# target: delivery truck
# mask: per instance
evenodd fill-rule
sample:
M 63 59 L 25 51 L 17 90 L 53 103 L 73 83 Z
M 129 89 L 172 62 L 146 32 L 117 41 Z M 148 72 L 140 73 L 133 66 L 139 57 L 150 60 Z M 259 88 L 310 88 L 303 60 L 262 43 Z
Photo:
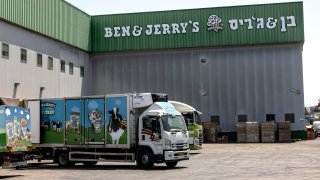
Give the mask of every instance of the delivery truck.
M 61 166 L 73 165 L 76 163 L 82 163 L 88 166 L 94 165 L 100 161 L 135 162 L 140 167 L 145 168 L 149 168 L 153 167 L 154 163 L 165 163 L 170 167 L 175 167 L 179 161 L 189 159 L 188 131 L 183 116 L 176 110 L 172 104 L 168 102 L 166 94 L 145 93 L 135 94 L 115 94 L 103 96 L 78 97 L 70 98 L 45 99 L 27 100 L 27 106 L 30 112 L 30 117 L 32 126 L 30 136 L 32 140 L 32 151 L 23 152 L 26 154 L 30 154 L 29 157 L 36 157 L 39 161 L 51 159 Z
M 175 108 L 178 111 L 183 115 L 187 125 L 187 127 L 189 134 L 189 146 L 191 150 L 197 150 L 202 149 L 203 137 L 203 128 L 201 124 L 200 123 L 200 117 L 202 114 L 201 112 L 196 110 L 196 109 L 189 105 L 181 102 L 175 101 L 169 101 Z

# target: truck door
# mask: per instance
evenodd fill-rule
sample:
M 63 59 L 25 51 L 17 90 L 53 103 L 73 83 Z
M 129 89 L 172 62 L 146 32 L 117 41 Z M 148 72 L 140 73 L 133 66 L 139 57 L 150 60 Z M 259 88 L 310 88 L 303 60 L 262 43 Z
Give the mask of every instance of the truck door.
M 66 127 L 65 125 L 66 133 L 66 144 L 82 144 L 83 138 L 83 123 L 84 125 L 83 116 L 83 100 L 81 99 L 67 99 L 66 102 L 66 117 L 65 121 Z
M 104 144 L 105 140 L 105 103 L 104 98 L 87 98 L 89 99 L 85 99 L 85 118 L 84 116 L 85 124 L 85 131 L 84 129 L 85 135 L 85 143 L 88 144 Z
M 140 138 L 139 136 L 140 143 L 138 144 L 143 145 L 145 145 L 150 147 L 154 150 L 156 154 L 162 154 L 163 152 L 163 142 L 161 132 L 161 128 L 160 121 L 159 117 L 153 116 L 146 116 L 142 118 L 142 127 L 140 130 Z

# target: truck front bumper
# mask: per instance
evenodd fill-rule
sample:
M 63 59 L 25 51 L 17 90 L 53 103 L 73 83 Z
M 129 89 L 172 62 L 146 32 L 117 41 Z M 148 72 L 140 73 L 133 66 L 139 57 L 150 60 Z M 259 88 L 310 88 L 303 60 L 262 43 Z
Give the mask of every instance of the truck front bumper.
M 164 151 L 165 159 L 165 161 L 173 161 L 188 160 L 189 158 L 190 152 L 189 148 L 188 150 L 178 151 Z

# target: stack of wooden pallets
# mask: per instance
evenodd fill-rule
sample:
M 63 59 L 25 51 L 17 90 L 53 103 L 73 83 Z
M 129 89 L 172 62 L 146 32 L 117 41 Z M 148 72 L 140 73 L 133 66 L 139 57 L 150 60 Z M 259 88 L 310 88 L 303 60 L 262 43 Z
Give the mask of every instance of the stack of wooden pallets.
M 260 124 L 261 134 L 261 142 L 264 143 L 274 143 L 276 139 L 275 133 L 276 129 L 275 124 L 272 120 L 271 122 L 265 122 Z
M 291 137 L 290 122 L 288 121 L 281 121 L 283 122 L 278 122 L 278 138 L 279 142 L 289 142 L 291 141 Z
M 246 141 L 248 143 L 259 143 L 259 123 L 257 122 L 246 122 L 246 134 L 247 132 Z
M 209 143 L 216 143 L 217 141 L 217 139 L 219 134 L 218 130 L 219 132 L 219 125 L 217 123 L 203 122 L 202 121 L 203 130 L 203 134 L 204 142 Z
M 246 123 L 244 122 L 240 122 L 236 124 L 237 134 L 237 142 L 239 143 L 243 143 L 247 142 L 247 138 L 246 127 Z

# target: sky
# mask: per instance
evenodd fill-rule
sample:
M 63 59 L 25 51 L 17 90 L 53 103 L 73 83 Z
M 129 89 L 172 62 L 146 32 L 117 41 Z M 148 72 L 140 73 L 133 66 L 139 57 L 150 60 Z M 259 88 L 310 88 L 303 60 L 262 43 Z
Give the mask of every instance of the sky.
M 124 13 L 141 12 L 158 11 L 202 8 L 231 6 L 244 5 L 257 4 L 273 3 L 286 2 L 296 2 L 297 0 L 269 0 L 267 1 L 257 0 L 183 0 L 112 0 L 65 0 L 90 15 L 119 14 Z M 320 56 L 317 56 L 317 50 L 320 50 L 320 15 L 319 11 L 320 7 L 320 0 L 298 0 L 303 2 L 304 6 L 304 22 L 305 40 L 303 50 L 303 58 L 304 94 L 305 106 L 312 106 L 317 104 L 320 97 L 320 81 L 316 80 L 320 67 Z

